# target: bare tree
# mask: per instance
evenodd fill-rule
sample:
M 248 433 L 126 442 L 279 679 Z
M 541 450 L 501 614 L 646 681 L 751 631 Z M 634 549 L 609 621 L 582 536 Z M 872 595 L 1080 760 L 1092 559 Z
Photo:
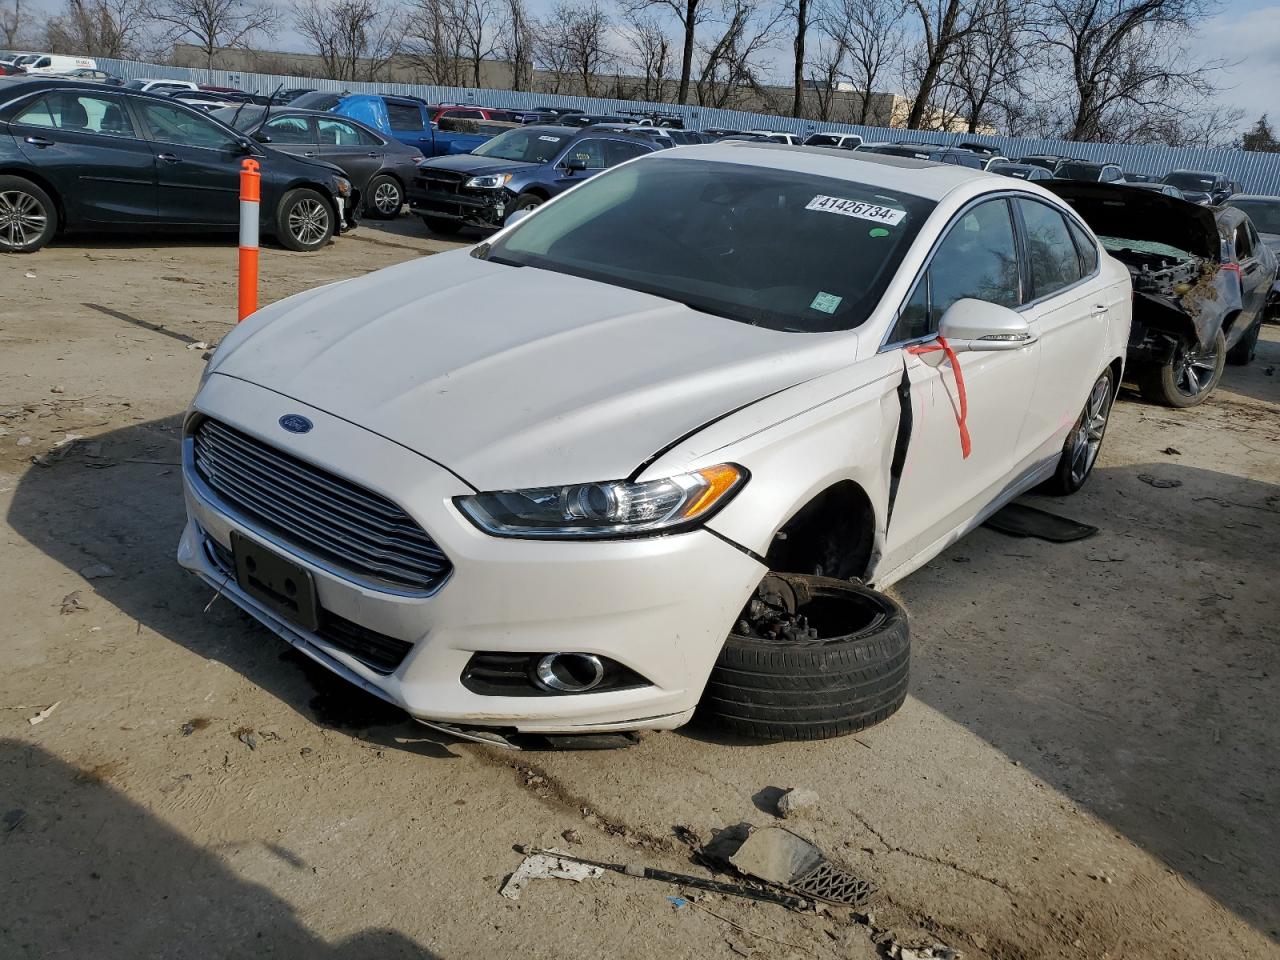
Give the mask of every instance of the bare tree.
M 1043 0 L 1036 28 L 1037 40 L 1048 51 L 1050 75 L 1069 77 L 1058 95 L 1064 105 L 1062 132 L 1073 140 L 1130 140 L 1147 136 L 1208 101 L 1214 90 L 1213 76 L 1223 64 L 1197 62 L 1178 41 L 1192 34 L 1194 27 L 1211 11 L 1211 0 Z
M 426 83 L 443 86 L 463 86 L 463 34 L 453 0 L 415 0 L 407 19 L 403 44 L 406 57 Z
M 909 129 L 920 129 L 933 108 L 932 101 L 940 76 L 949 62 L 956 45 L 975 29 L 980 16 L 976 0 L 908 0 L 908 8 L 917 15 L 920 32 L 917 49 L 908 64 L 907 76 L 914 81 L 913 103 L 906 124 Z M 1079 0 L 1086 3 L 1094 0 Z
M 1023 93 L 1020 81 L 1027 67 L 1026 7 L 1020 0 L 988 0 L 979 27 L 957 42 L 953 61 L 949 66 L 946 82 L 956 94 L 956 114 L 965 121 L 968 132 L 975 133 L 998 103 L 1008 103 L 1011 97 L 1021 99 Z
M 809 29 L 812 0 L 787 0 L 786 10 L 794 24 L 793 43 L 793 98 L 791 115 L 797 117 L 803 116 L 804 106 L 804 75 L 807 33 Z
M 326 76 L 340 80 L 372 81 L 377 79 L 390 60 L 398 52 L 400 43 L 400 15 L 397 9 L 384 6 L 381 0 L 300 0 L 293 9 L 295 26 L 323 62 Z
M 879 119 L 872 116 L 872 95 L 892 63 L 902 54 L 903 33 L 900 26 L 906 10 L 901 0 L 832 0 L 821 14 L 824 30 L 846 54 L 848 66 L 845 77 L 862 96 L 853 122 L 864 125 Z
M 460 57 L 469 65 L 472 85 L 479 88 L 482 84 L 482 65 L 484 60 L 492 57 L 496 51 L 494 27 L 500 17 L 493 0 L 452 0 L 457 22 L 457 33 L 460 42 L 459 49 Z
M 107 58 L 132 58 L 140 55 L 145 41 L 145 0 L 67 0 L 62 10 L 49 18 L 45 25 L 45 47 L 52 53 L 64 53 Z
M 819 38 L 816 55 L 812 59 L 812 68 L 807 86 L 813 91 L 816 106 L 817 120 L 832 121 L 835 98 L 843 71 L 845 51 L 840 43 L 824 36 Z
M 561 66 L 573 75 L 580 91 L 587 97 L 596 96 L 596 84 L 608 51 L 608 35 L 611 25 L 609 18 L 596 0 L 561 0 L 552 11 L 543 31 L 544 46 L 558 47 L 562 53 Z
M 697 27 L 704 22 L 707 16 L 707 5 L 710 0 L 624 0 L 628 14 L 633 15 L 650 8 L 663 8 L 670 13 L 682 29 L 683 39 L 680 79 L 677 96 L 678 102 L 682 104 L 688 103 L 696 44 Z
M 14 49 L 18 44 L 19 39 L 26 34 L 30 25 L 30 12 L 29 8 L 24 7 L 23 0 L 8 0 L 0 11 L 0 34 L 3 38 L 5 48 Z
M 534 50 L 536 43 L 535 22 L 528 12 L 524 0 L 506 0 L 506 10 L 497 45 L 497 52 L 511 65 L 512 77 L 511 89 L 517 91 L 532 88 Z
M 162 28 L 168 42 L 189 42 L 204 53 L 207 69 L 213 69 L 214 56 L 219 49 L 247 46 L 254 36 L 275 25 L 279 19 L 278 11 L 272 5 L 254 0 L 151 0 L 148 10 L 151 16 Z
M 625 35 L 631 48 L 631 64 L 642 73 L 641 99 L 651 101 L 660 101 L 664 99 L 666 86 L 672 65 L 672 42 L 655 17 L 632 14 L 629 18 Z
M 763 62 L 764 55 L 778 38 L 778 27 L 785 11 L 763 12 L 758 0 L 724 0 L 724 28 L 719 38 L 703 50 L 704 57 L 696 85 L 698 101 L 701 105 L 725 108 L 733 106 L 748 91 L 771 112 L 779 112 L 773 97 L 762 82 L 766 69 Z

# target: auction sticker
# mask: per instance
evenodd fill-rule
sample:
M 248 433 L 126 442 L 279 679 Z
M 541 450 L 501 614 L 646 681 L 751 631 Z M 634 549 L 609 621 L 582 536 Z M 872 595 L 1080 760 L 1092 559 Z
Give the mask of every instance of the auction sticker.
M 805 209 L 838 214 L 893 225 L 899 224 L 905 216 L 905 211 L 866 202 L 821 195 L 817 195 L 806 205 Z
M 537 138 L 541 141 L 546 142 L 556 143 L 560 142 L 561 138 L 560 137 L 541 135 Z

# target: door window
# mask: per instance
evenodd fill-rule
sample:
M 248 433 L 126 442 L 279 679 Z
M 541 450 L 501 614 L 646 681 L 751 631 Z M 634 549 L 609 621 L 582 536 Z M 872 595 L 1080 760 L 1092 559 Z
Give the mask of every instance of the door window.
M 371 144 L 375 142 L 354 125 L 340 119 L 316 118 L 320 144 L 341 147 Z
M 305 117 L 293 116 L 284 116 L 272 119 L 261 128 L 263 133 L 270 137 L 271 142 L 277 144 L 316 144 L 316 138 L 310 127 L 310 123 Z
M 1080 258 L 1082 275 L 1090 275 L 1098 268 L 1099 256 L 1096 245 L 1084 229 L 1074 222 L 1071 218 L 1067 218 L 1067 223 L 1072 236 L 1075 241 Z
M 139 98 L 136 103 L 153 138 L 158 141 L 204 148 L 229 150 L 236 146 L 236 138 L 212 121 L 192 111 L 175 106 Z
M 1246 223 L 1240 223 L 1235 230 L 1235 249 L 1237 261 L 1243 261 L 1249 259 L 1253 256 L 1253 245 L 1249 235 Z
M 24 108 L 12 122 L 29 125 L 47 127 L 76 132 L 128 137 L 137 137 L 136 132 L 122 104 L 116 98 L 67 91 L 50 93 Z
M 421 110 L 417 104 L 409 103 L 397 103 L 389 100 L 385 102 L 391 128 L 396 130 L 413 131 L 419 131 L 424 129 Z
M 599 139 L 584 139 L 572 145 L 569 149 L 568 156 L 585 162 L 587 169 L 603 169 L 610 165 L 607 159 L 607 141 Z
M 609 167 L 615 165 L 638 156 L 652 152 L 650 149 L 640 144 L 615 140 L 605 141 L 605 152 Z
M 965 212 L 952 226 L 935 251 L 928 268 L 904 308 L 889 342 L 898 342 L 920 338 L 936 331 L 942 316 L 950 306 L 960 299 L 973 298 L 1014 308 L 1021 302 L 1019 267 L 1014 233 L 1007 201 L 1000 199 L 986 201 Z
M 1050 295 L 1080 280 L 1082 275 L 1079 255 L 1068 230 L 1065 218 L 1058 210 L 1040 202 L 1018 199 L 1018 204 L 1026 230 L 1027 249 L 1031 273 L 1032 297 L 1036 299 Z
M 484 115 L 480 110 L 470 109 L 451 109 L 443 112 L 441 117 L 472 119 L 484 119 Z

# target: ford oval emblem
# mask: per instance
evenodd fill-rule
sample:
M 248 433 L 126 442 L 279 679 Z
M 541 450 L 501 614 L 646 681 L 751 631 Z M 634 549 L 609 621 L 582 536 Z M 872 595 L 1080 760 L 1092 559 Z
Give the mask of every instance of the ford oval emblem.
M 305 417 L 297 414 L 288 414 L 281 417 L 278 422 L 282 428 L 292 433 L 299 434 L 304 434 L 310 431 L 313 427 L 312 421 Z

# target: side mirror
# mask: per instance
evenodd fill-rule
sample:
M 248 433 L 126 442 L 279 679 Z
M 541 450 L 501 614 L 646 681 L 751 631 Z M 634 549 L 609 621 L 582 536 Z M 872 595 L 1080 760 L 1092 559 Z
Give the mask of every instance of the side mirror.
M 586 161 L 579 157 L 575 156 L 571 156 L 566 159 L 564 167 L 566 171 L 571 174 L 577 172 L 581 172 L 587 169 Z
M 1036 339 L 1031 332 L 1027 320 L 1020 314 L 1006 307 L 993 303 L 970 298 L 957 300 L 943 315 L 939 324 L 938 334 L 949 342 L 954 350 L 985 351 L 1015 350 L 1033 343 Z
M 259 143 L 271 143 L 271 137 L 263 131 L 259 130 L 252 135 L 252 138 Z
M 252 143 L 249 139 L 242 138 L 238 140 L 236 145 L 239 153 L 247 155 L 251 155 L 254 153 Z
M 522 220 L 531 214 L 535 209 L 530 207 L 526 207 L 511 212 L 504 221 L 504 226 L 510 226 Z

